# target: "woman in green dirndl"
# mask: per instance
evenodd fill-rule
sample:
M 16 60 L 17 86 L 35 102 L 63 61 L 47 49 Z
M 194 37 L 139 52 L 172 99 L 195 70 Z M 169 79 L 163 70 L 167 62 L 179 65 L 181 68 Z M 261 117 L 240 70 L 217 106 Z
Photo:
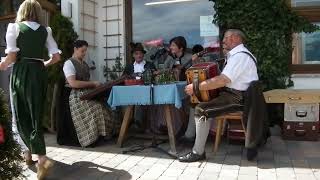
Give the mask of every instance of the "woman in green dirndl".
M 53 162 L 47 158 L 44 137 L 42 129 L 42 121 L 46 96 L 47 80 L 46 67 L 59 61 L 60 59 L 60 52 L 55 41 L 53 40 L 51 29 L 40 24 L 41 5 L 35 0 L 25 0 L 20 6 L 17 14 L 16 23 L 9 23 L 6 36 L 7 46 L 6 53 L 7 55 L 4 60 L 0 64 L 0 70 L 6 70 L 10 64 L 14 63 L 12 72 L 11 83 L 12 99 L 14 107 L 14 113 L 17 123 L 19 133 L 22 139 L 28 148 L 24 155 L 27 164 L 30 165 L 32 162 L 32 158 L 31 154 L 37 154 L 38 158 L 37 175 L 38 179 L 43 179 L 45 176 L 48 170 L 53 164 Z M 52 58 L 47 61 L 44 61 L 45 46 Z

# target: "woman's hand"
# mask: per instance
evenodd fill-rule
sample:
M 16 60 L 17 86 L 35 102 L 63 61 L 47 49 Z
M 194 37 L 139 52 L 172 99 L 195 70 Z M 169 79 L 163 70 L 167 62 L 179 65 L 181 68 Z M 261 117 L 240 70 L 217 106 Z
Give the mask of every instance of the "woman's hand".
M 193 54 L 195 55 L 192 55 L 192 61 L 198 61 L 199 56 L 197 54 Z
M 8 65 L 3 62 L 0 62 L 0 70 L 3 71 L 7 70 L 8 69 Z
M 186 94 L 191 95 L 189 96 L 193 95 L 193 84 L 190 84 L 186 86 L 185 89 Z
M 52 55 L 51 59 L 48 60 L 44 62 L 44 66 L 47 67 L 60 61 L 61 59 L 61 57 L 59 53 L 56 53 Z
M 8 69 L 8 64 L 5 59 L 7 58 L 5 58 L 3 59 L 2 57 L 2 61 L 0 63 L 0 70 L 4 71 Z
M 2 70 L 3 71 L 8 69 L 9 65 L 15 63 L 16 61 L 16 57 L 17 53 L 15 52 L 9 52 L 6 57 L 2 58 L 1 59 L 0 66 L 0 70 Z
M 94 88 L 96 88 L 102 84 L 98 81 L 94 81 L 93 80 Z

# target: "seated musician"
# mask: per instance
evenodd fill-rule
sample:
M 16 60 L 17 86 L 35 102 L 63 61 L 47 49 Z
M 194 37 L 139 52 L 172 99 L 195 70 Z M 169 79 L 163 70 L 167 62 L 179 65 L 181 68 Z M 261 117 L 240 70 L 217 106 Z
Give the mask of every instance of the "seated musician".
M 85 61 L 84 57 L 85 57 L 87 51 L 88 43 L 83 40 L 78 40 L 74 42 L 74 51 L 72 57 L 67 60 L 64 64 L 63 69 L 67 82 L 66 81 L 68 87 L 72 88 L 69 99 L 70 108 L 72 119 L 76 132 L 79 142 L 82 147 L 86 147 L 93 144 L 98 140 L 99 136 L 103 137 L 105 140 L 110 138 L 119 131 L 120 127 L 120 122 L 118 122 L 112 117 L 112 113 L 110 109 L 106 107 L 106 105 L 97 101 L 89 100 L 80 100 L 80 96 L 87 93 L 90 89 L 98 87 L 101 84 L 97 81 L 91 81 L 90 78 L 89 67 Z
M 147 69 L 154 71 L 156 71 L 156 69 L 153 63 L 149 62 L 144 60 L 144 55 L 146 52 L 144 49 L 143 45 L 140 43 L 131 43 L 131 50 L 134 61 L 133 64 L 127 64 L 125 68 L 123 74 L 128 75 L 132 75 L 137 76 L 137 80 L 138 79 L 142 77 L 142 73 Z
M 173 38 L 170 41 L 170 49 L 171 55 L 167 56 L 167 58 L 164 63 L 164 69 L 173 69 L 179 78 L 179 80 L 186 80 L 185 71 L 185 69 L 189 68 L 192 64 L 191 58 L 192 60 L 192 56 L 191 54 L 186 52 L 187 44 L 187 43 L 184 37 L 182 36 L 178 36 Z
M 180 136 L 179 142 L 183 143 L 184 144 L 189 145 L 194 143 L 196 134 L 196 127 L 194 119 L 194 115 L 195 109 L 191 107 L 190 108 L 189 115 L 189 119 L 187 129 L 183 136 L 181 138 Z M 210 56 L 203 57 L 197 55 L 197 53 L 202 52 L 204 49 L 201 45 L 197 44 L 192 48 L 192 54 L 193 54 L 192 58 L 193 64 L 201 62 L 207 62 L 210 61 L 206 58 Z M 225 57 L 228 51 L 227 50 L 223 48 L 223 54 Z M 221 70 L 223 67 L 223 63 L 221 66 Z
M 144 49 L 143 45 L 140 43 L 131 43 L 131 51 L 134 62 L 131 64 L 126 65 L 123 74 L 133 76 L 137 79 L 139 79 L 143 77 L 143 73 L 147 70 L 151 70 L 153 72 L 151 73 L 156 73 L 156 69 L 153 63 L 144 60 L 144 55 L 146 52 Z M 137 129 L 142 130 L 144 125 L 145 113 L 146 109 L 144 107 L 140 106 L 135 106 L 134 114 L 134 118 L 136 126 Z
M 227 53 L 227 63 L 220 75 L 202 82 L 199 85 L 199 90 L 208 90 L 222 88 L 218 97 L 211 100 L 212 101 L 199 103 L 195 108 L 194 120 L 196 125 L 196 139 L 192 151 L 184 155 L 179 157 L 179 161 L 184 162 L 193 162 L 205 159 L 206 158 L 205 151 L 205 146 L 210 127 L 210 122 L 208 119 L 214 118 L 220 115 L 238 110 L 239 105 L 243 105 L 243 92 L 246 91 L 252 81 L 258 80 L 257 68 L 255 64 L 255 59 L 251 58 L 252 57 L 244 52 L 251 53 L 243 44 L 245 38 L 242 31 L 235 29 L 230 29 L 225 32 L 223 40 L 223 47 L 230 52 Z M 257 154 L 257 148 L 250 148 L 247 152 L 247 159 L 251 160 L 255 158 Z M 188 84 L 185 89 L 186 93 L 190 95 L 194 94 L 194 88 L 193 84 Z

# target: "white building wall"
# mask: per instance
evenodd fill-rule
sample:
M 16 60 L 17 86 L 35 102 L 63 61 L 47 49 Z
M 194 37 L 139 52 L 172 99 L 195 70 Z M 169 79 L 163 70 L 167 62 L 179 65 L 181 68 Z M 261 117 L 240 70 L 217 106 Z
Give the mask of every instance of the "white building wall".
M 103 70 L 106 65 L 111 69 L 115 62 L 115 60 L 118 56 L 122 61 L 122 65 L 124 62 L 124 15 L 124 0 L 104 0 L 106 1 L 101 0 L 101 5 L 99 5 L 98 14 L 98 28 L 97 26 L 98 34 L 98 46 L 97 53 L 101 60 L 99 66 L 97 66 L 97 71 L 101 72 L 99 77 L 105 79 L 103 75 Z
M 90 67 L 95 65 L 96 69 L 91 71 L 91 79 L 98 80 L 102 82 L 106 82 L 106 79 L 103 72 L 106 65 L 111 69 L 114 64 L 115 60 L 118 56 L 122 61 L 122 65 L 124 62 L 124 13 L 124 0 L 62 0 L 62 14 L 66 16 L 70 15 L 72 10 L 72 15 L 71 20 L 74 24 L 75 29 L 79 36 L 79 38 L 88 41 L 89 47 L 86 60 Z M 72 4 L 72 8 L 70 8 L 70 4 Z
M 294 83 L 294 87 L 291 88 L 296 89 L 320 89 L 320 74 L 293 74 L 292 77 L 292 79 Z
M 74 26 L 74 30 L 79 34 L 80 30 L 79 25 L 79 19 L 80 15 L 79 10 L 79 0 L 62 0 L 61 3 L 61 12 L 64 16 L 69 17 L 71 21 L 72 21 Z

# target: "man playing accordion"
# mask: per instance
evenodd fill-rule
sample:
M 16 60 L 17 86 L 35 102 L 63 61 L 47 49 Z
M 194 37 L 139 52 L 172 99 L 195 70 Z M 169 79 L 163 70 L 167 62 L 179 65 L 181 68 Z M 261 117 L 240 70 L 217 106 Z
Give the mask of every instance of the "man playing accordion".
M 223 47 L 228 51 L 227 55 L 226 64 L 221 74 L 205 81 L 202 81 L 199 85 L 198 90 L 193 88 L 197 88 L 192 84 L 186 85 L 185 91 L 189 96 L 200 90 L 210 90 L 219 88 L 223 89 L 219 92 L 219 96 L 207 102 L 200 102 L 195 108 L 194 118 L 196 125 L 196 139 L 192 151 L 184 155 L 179 157 L 179 161 L 184 162 L 193 162 L 205 159 L 205 146 L 210 127 L 209 117 L 211 119 L 221 115 L 239 110 L 239 107 L 243 105 L 243 94 L 247 89 L 252 81 L 258 80 L 257 68 L 255 63 L 256 59 L 243 44 L 245 36 L 242 31 L 235 29 L 230 29 L 225 32 L 223 40 Z M 253 148 L 253 152 L 247 152 L 252 155 L 257 156 L 257 150 Z

